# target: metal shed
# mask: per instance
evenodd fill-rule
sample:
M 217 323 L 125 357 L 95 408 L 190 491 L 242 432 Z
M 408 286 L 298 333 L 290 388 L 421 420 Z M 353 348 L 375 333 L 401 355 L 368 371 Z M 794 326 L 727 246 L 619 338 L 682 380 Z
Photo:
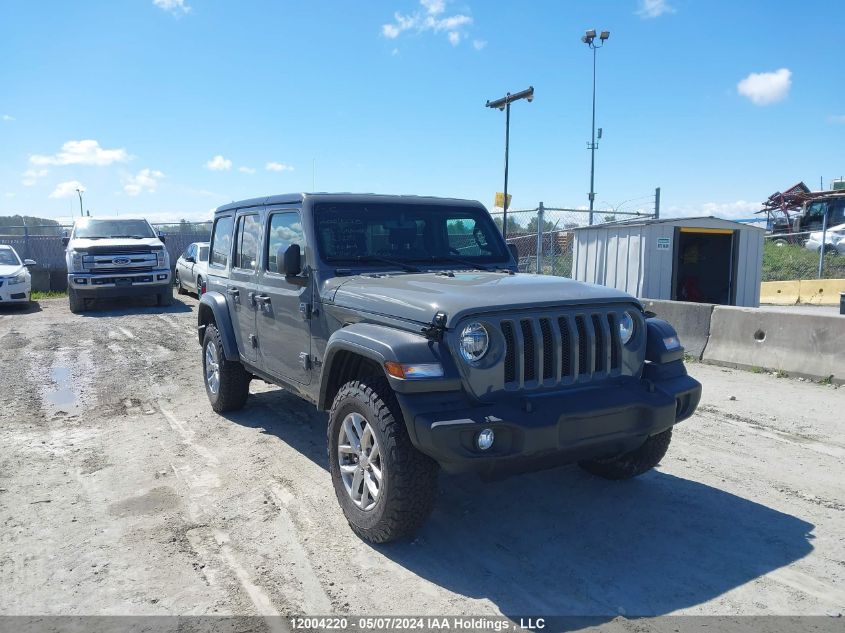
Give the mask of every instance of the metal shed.
M 641 298 L 687 301 L 753 307 L 759 306 L 764 229 L 751 225 L 710 217 L 634 220 L 574 229 L 573 279 L 613 287 Z

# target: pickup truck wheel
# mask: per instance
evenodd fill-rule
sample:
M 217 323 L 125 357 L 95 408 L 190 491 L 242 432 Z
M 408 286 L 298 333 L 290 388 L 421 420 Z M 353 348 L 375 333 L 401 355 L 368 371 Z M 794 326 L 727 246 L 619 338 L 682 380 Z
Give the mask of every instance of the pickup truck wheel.
M 207 395 L 214 411 L 220 413 L 242 409 L 246 402 L 249 392 L 249 385 L 251 376 L 243 367 L 240 362 L 227 360 L 224 355 L 221 337 L 215 325 L 211 324 L 206 326 L 202 349 L 203 355 L 203 373 Z
M 616 480 L 629 479 L 647 472 L 657 465 L 666 454 L 671 441 L 672 429 L 669 429 L 651 437 L 638 449 L 611 458 L 597 459 L 579 462 L 579 466 L 591 474 L 607 479 Z
M 78 296 L 77 292 L 72 288 L 68 288 L 69 309 L 72 313 L 77 314 L 84 312 L 86 308 L 86 300 Z
M 172 287 L 168 286 L 165 291 L 157 295 L 157 306 L 168 306 L 172 305 L 173 299 L 173 294 Z
M 396 398 L 386 379 L 379 377 L 347 383 L 341 387 L 331 407 L 328 430 L 328 450 L 331 476 L 338 501 L 353 531 L 367 542 L 384 543 L 412 534 L 426 521 L 434 506 L 437 483 L 438 466 L 432 459 L 421 453 L 412 445 Z

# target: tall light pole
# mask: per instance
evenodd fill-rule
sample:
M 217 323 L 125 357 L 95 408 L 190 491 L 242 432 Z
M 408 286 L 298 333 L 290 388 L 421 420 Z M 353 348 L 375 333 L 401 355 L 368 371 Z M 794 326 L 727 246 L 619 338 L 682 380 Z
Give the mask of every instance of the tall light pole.
M 600 44 L 595 44 L 596 34 L 596 29 L 587 30 L 581 41 L 585 43 L 593 50 L 593 75 L 592 98 L 592 125 L 591 129 L 592 139 L 588 146 L 591 151 L 591 169 L 590 182 L 589 205 L 589 224 L 592 225 L 594 217 L 593 215 L 595 196 L 594 186 L 595 164 L 595 151 L 597 147 L 595 118 L 596 102 L 596 53 L 597 49 L 602 47 L 609 38 L 611 32 L 607 31 L 602 31 L 599 36 Z M 599 129 L 599 138 L 601 138 L 601 132 Z
M 80 188 L 77 188 L 76 191 L 78 193 L 80 204 L 80 214 L 83 218 L 84 216 L 83 209 L 82 196 L 82 192 Z
M 526 99 L 530 103 L 534 98 L 534 88 L 532 86 L 527 89 L 513 94 L 507 93 L 505 97 L 493 101 L 487 100 L 486 107 L 506 111 L 505 150 L 504 185 L 503 198 L 503 222 L 502 231 L 503 237 L 507 238 L 507 218 L 508 196 L 508 174 L 509 152 L 509 136 L 510 106 L 512 102 L 522 99 Z

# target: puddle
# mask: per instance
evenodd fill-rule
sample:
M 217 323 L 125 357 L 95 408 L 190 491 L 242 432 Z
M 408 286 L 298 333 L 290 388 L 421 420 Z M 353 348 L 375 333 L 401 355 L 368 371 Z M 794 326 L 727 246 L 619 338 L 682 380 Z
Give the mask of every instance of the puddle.
M 51 412 L 55 414 L 60 411 L 67 413 L 72 413 L 79 407 L 78 394 L 73 388 L 74 387 L 73 378 L 69 368 L 61 366 L 54 366 L 51 371 L 51 379 L 55 387 L 47 391 L 44 396 L 46 401 L 50 406 Z

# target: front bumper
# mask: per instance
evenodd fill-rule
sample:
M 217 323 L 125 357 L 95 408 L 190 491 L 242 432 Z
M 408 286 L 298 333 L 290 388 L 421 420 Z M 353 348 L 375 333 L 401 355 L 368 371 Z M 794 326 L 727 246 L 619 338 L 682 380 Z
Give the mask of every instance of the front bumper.
M 172 284 L 171 271 L 167 268 L 135 273 L 69 273 L 67 277 L 69 289 L 73 289 L 80 298 L 89 299 L 111 297 L 125 297 L 157 294 L 169 291 Z
M 31 293 L 31 284 L 28 282 L 17 284 L 9 285 L 7 280 L 3 280 L 0 286 L 0 305 L 16 303 L 25 303 L 29 302 Z
M 692 415 L 700 399 L 702 385 L 687 375 L 681 360 L 666 365 L 646 368 L 643 379 L 627 378 L 592 386 L 533 396 L 512 396 L 496 403 L 473 406 L 462 394 L 397 394 L 412 440 L 417 448 L 437 461 L 447 472 L 476 471 L 489 475 L 535 470 L 575 461 L 624 453 L 638 448 L 651 436 L 659 433 Z M 490 449 L 482 451 L 474 447 L 478 432 L 486 428 L 493 429 L 496 439 Z

